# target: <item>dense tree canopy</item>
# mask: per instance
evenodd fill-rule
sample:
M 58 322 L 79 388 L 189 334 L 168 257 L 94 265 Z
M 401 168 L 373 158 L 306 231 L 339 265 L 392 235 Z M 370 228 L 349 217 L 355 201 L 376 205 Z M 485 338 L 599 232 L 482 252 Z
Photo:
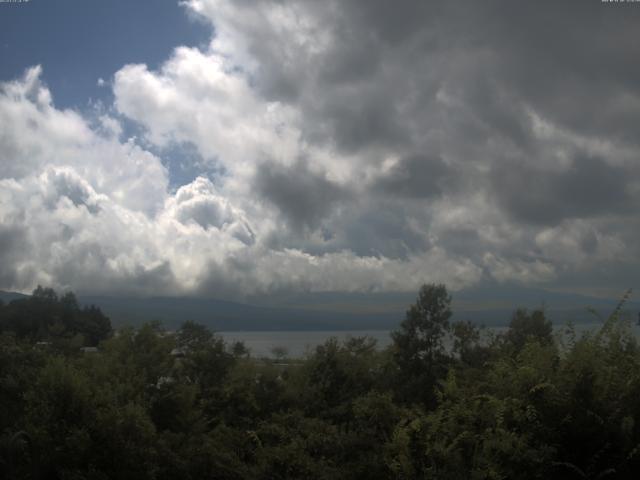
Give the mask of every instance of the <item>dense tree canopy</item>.
M 14 300 L 4 306 L 0 305 L 0 332 L 9 331 L 21 339 L 28 339 L 34 342 L 55 342 L 59 345 L 65 343 L 71 346 L 94 346 L 111 335 L 112 329 L 110 321 L 97 307 L 92 305 L 81 308 L 74 294 L 70 292 L 66 293 L 59 297 L 53 289 L 38 286 L 30 297 Z
M 178 332 L 166 332 L 159 323 L 120 329 L 115 336 L 93 326 L 103 323 L 100 310 L 82 309 L 71 293 L 60 297 L 49 289 L 38 289 L 31 298 L 1 306 L 0 371 L 0 478 L 31 479 L 419 479 L 522 479 L 636 478 L 640 467 L 640 347 L 618 310 L 600 330 L 579 337 L 573 330 L 555 337 L 543 311 L 517 310 L 506 333 L 490 336 L 467 321 L 449 325 L 451 299 L 443 285 L 423 286 L 387 350 L 380 350 L 370 338 L 330 339 L 303 358 L 260 359 L 251 357 L 242 345 L 229 345 L 203 326 L 187 321 Z M 98 352 L 92 353 L 69 347 L 69 338 L 83 336 L 82 345 L 98 340 Z

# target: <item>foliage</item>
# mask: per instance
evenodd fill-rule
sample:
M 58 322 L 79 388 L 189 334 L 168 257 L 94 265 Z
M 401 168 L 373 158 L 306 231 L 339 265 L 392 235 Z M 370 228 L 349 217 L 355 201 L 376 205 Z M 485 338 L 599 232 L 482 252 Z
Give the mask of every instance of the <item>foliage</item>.
M 536 310 L 530 313 L 525 309 L 517 309 L 513 315 L 508 330 L 504 336 L 504 341 L 516 352 L 520 351 L 528 341 L 532 340 L 547 344 L 552 343 L 552 338 L 553 328 L 551 322 L 547 320 L 543 310 Z
M 450 329 L 449 320 L 452 314 L 450 307 L 451 303 L 451 298 L 444 285 L 422 285 L 415 304 L 411 305 L 398 331 L 392 333 L 394 345 L 394 359 L 398 369 L 396 390 L 403 401 L 407 402 L 419 400 L 427 406 L 433 406 L 435 402 L 435 394 L 434 390 L 437 381 L 445 375 L 447 364 L 447 358 L 444 350 L 443 339 Z
M 640 346 L 617 308 L 599 330 L 580 337 L 555 338 L 543 311 L 516 310 L 507 332 L 491 339 L 469 321 L 449 324 L 451 299 L 443 285 L 423 286 L 387 350 L 380 350 L 369 338 L 330 339 L 301 360 L 279 355 L 276 361 L 251 358 L 242 344 L 229 345 L 204 327 L 188 321 L 174 334 L 154 323 L 91 337 L 92 313 L 79 307 L 72 293 L 59 298 L 51 289 L 38 289 L 31 300 L 0 306 L 0 478 L 51 479 L 401 479 L 636 478 L 640 465 Z M 99 353 L 81 353 L 68 343 L 75 335 L 82 335 L 84 344 L 99 339 Z
M 30 297 L 14 300 L 5 306 L 0 305 L 0 332 L 9 331 L 19 338 L 28 339 L 33 342 L 41 341 L 55 343 L 59 346 L 71 348 L 85 346 L 94 346 L 111 335 L 112 331 L 110 320 L 98 308 L 92 305 L 81 308 L 74 294 L 69 292 L 59 297 L 54 290 L 38 286 Z

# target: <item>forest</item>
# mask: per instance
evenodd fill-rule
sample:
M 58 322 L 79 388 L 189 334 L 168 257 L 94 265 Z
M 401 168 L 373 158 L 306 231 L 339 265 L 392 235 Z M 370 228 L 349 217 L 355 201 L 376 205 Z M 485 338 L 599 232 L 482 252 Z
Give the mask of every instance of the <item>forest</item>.
M 186 320 L 175 333 L 154 322 L 114 331 L 108 318 L 96 307 L 81 307 L 75 296 L 40 287 L 30 296 L 0 306 L 0 477 L 10 479 L 102 480 L 107 479 L 562 479 L 635 478 L 640 470 L 640 349 L 622 309 L 627 293 L 598 329 L 579 336 L 571 325 L 555 330 L 543 311 L 516 309 L 506 332 L 492 335 L 470 322 L 451 322 L 451 296 L 443 284 L 425 284 L 393 333 L 391 347 L 380 349 L 371 338 L 330 339 L 302 358 L 254 358 L 242 343 L 229 344 L 203 326 Z

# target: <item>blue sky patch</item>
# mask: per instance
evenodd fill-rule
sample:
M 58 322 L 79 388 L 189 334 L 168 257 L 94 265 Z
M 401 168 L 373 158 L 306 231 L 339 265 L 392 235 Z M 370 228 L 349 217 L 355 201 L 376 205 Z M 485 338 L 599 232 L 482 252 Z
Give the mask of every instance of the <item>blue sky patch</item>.
M 38 64 L 42 65 L 44 72 L 43 77 L 54 95 L 54 102 L 58 108 L 84 108 L 90 100 L 104 100 L 111 104 L 112 93 L 109 87 L 100 88 L 97 83 L 100 77 L 108 83 L 115 72 L 127 63 L 145 63 L 152 69 L 158 67 L 177 45 L 197 46 L 206 44 L 211 35 L 211 27 L 189 15 L 177 0 L 156 0 L 149 2 L 122 0 L 99 1 L 95 0 L 33 0 L 23 3 L 0 3 L 0 81 L 12 80 L 20 75 L 26 68 Z

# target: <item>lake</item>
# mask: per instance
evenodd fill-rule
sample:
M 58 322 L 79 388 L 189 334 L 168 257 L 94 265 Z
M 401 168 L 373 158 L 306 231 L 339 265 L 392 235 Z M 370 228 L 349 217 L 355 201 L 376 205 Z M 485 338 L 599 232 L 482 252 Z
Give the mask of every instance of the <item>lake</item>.
M 287 351 L 287 355 L 293 357 L 300 357 L 317 346 L 323 343 L 331 337 L 336 337 L 341 341 L 351 337 L 359 337 L 368 336 L 375 339 L 379 348 L 383 348 L 391 344 L 390 332 L 386 330 L 360 330 L 356 331 L 248 331 L 226 332 L 216 332 L 228 342 L 242 341 L 250 350 L 252 356 L 261 357 L 273 357 L 271 350 L 275 347 L 284 347 Z
M 282 347 L 286 349 L 288 357 L 301 357 L 331 337 L 336 337 L 341 341 L 345 340 L 350 337 L 359 337 L 368 336 L 376 339 L 378 348 L 384 348 L 391 343 L 390 330 L 355 330 L 353 331 L 239 331 L 217 332 L 228 342 L 242 341 L 250 350 L 252 357 L 273 357 L 272 348 L 277 347 Z M 601 326 L 601 323 L 584 323 L 575 325 L 575 329 L 578 334 L 589 331 Z M 497 334 L 505 331 L 508 327 L 488 327 L 483 330 L 488 334 Z M 640 337 L 640 327 L 634 324 L 632 330 L 636 337 Z M 567 327 L 563 325 L 555 326 L 556 333 L 562 333 Z

